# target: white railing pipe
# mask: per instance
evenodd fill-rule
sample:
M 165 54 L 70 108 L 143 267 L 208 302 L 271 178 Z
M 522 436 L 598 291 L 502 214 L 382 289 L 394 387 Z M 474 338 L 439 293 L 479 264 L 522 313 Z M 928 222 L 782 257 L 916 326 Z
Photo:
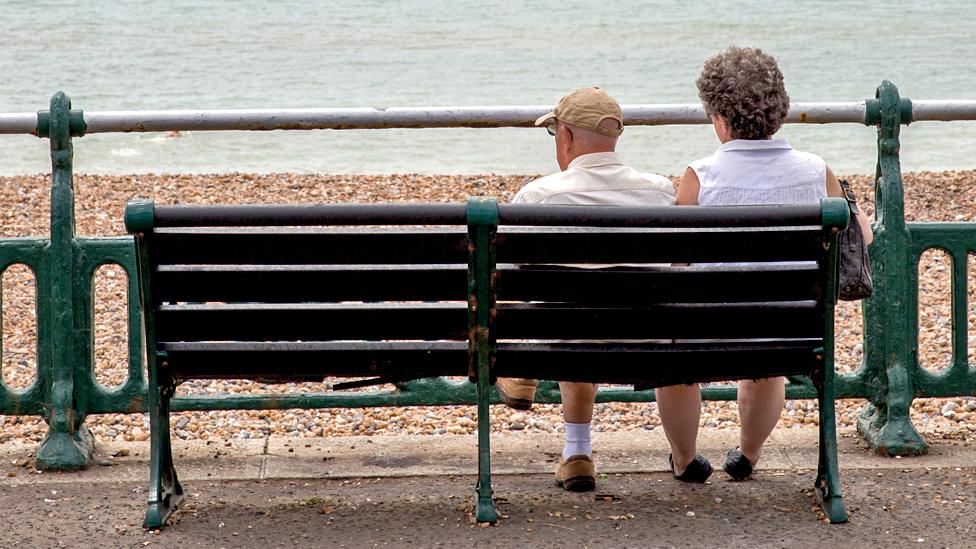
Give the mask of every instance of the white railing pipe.
M 121 111 L 84 111 L 86 134 L 120 132 L 309 130 L 314 129 L 462 128 L 531 127 L 535 119 L 549 110 L 549 106 L 471 106 L 464 107 L 321 108 L 315 109 L 256 109 Z M 626 125 L 684 125 L 709 123 L 700 103 L 685 104 L 627 105 L 623 107 Z M 866 101 L 850 102 L 800 102 L 792 104 L 786 123 L 824 124 L 833 123 L 864 123 Z M 917 100 L 912 102 L 914 121 L 976 120 L 976 100 Z M 0 134 L 36 134 L 37 113 L 0 113 Z

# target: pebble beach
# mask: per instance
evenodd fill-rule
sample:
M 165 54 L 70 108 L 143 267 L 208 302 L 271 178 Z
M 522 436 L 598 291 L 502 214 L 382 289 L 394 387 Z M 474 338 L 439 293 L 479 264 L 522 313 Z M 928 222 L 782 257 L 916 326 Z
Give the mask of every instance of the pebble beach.
M 350 202 L 457 202 L 474 195 L 489 195 L 507 201 L 536 175 L 514 176 L 483 175 L 479 176 L 395 175 L 372 176 L 238 173 L 214 175 L 75 176 L 77 236 L 124 236 L 123 207 L 131 197 L 149 197 L 161 203 L 217 204 L 221 203 Z M 173 414 L 173 435 L 179 439 L 220 440 L 273 436 L 312 437 L 407 433 L 438 435 L 474 433 L 477 425 L 473 406 L 437 407 L 261 411 L 223 411 Z M 2 380 L 9 388 L 24 389 L 36 378 L 36 327 L 34 278 L 23 264 L 6 268 L 2 278 Z M 117 266 L 103 266 L 95 280 L 95 378 L 108 388 L 120 385 L 127 377 L 126 274 Z M 946 254 L 931 250 L 923 256 L 919 274 L 919 356 L 923 365 L 934 372 L 946 368 L 951 360 L 950 263 Z M 905 173 L 906 218 L 910 221 L 976 221 L 976 171 Z M 50 209 L 50 177 L 40 175 L 0 177 L 0 238 L 47 235 Z M 912 409 L 913 422 L 928 440 L 951 438 L 969 443 L 976 439 L 976 398 L 961 397 L 946 399 L 916 399 Z M 627 431 L 657 429 L 660 424 L 655 403 L 610 403 L 597 405 L 593 426 L 595 431 Z M 843 372 L 855 371 L 863 353 L 861 310 L 859 303 L 841 303 L 837 311 L 836 367 Z M 536 405 L 531 412 L 518 412 L 499 405 L 491 409 L 494 430 L 530 430 L 557 433 L 562 426 L 559 405 Z M 97 441 L 139 441 L 148 439 L 148 418 L 143 415 L 104 414 L 87 418 Z M 194 382 L 181 385 L 177 394 L 236 394 L 254 392 L 319 392 L 327 387 L 322 384 L 263 385 L 250 382 Z M 37 416 L 0 416 L 0 443 L 40 441 L 47 425 Z M 818 422 L 815 401 L 788 401 L 779 426 L 788 429 L 815 428 Z M 705 402 L 702 426 L 721 429 L 738 426 L 735 403 Z M 969 363 L 973 364 L 976 345 L 976 287 L 974 261 L 970 258 Z M 873 215 L 873 176 L 847 176 L 866 211 Z M 838 400 L 837 419 L 841 427 L 853 426 L 865 400 Z

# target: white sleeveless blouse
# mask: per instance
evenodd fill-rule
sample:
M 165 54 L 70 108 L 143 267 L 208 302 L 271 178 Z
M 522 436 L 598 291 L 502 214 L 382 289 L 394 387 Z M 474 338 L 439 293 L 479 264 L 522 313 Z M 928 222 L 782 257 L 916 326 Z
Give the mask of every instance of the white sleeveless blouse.
M 733 140 L 721 145 L 714 154 L 693 162 L 689 166 L 696 174 L 700 183 L 698 204 L 704 206 L 819 203 L 820 199 L 826 198 L 826 165 L 824 160 L 816 155 L 794 150 L 785 139 L 764 140 Z

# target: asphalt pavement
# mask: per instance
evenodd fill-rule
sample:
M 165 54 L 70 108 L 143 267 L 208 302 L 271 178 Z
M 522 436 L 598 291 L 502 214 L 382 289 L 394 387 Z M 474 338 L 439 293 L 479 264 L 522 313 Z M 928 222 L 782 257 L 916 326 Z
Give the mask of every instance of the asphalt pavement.
M 142 529 L 148 477 L 148 443 L 99 444 L 94 466 L 80 473 L 35 472 L 32 460 L 34 446 L 11 442 L 0 445 L 0 548 L 89 547 L 402 547 L 701 547 L 876 547 L 969 547 L 976 525 L 976 447 L 950 440 L 933 441 L 929 455 L 902 459 L 875 456 L 853 432 L 842 432 L 839 442 L 841 473 L 850 523 L 827 525 L 817 508 L 812 489 L 817 457 L 815 428 L 775 430 L 753 481 L 735 483 L 719 469 L 704 486 L 674 482 L 666 468 L 667 444 L 660 429 L 636 433 L 594 433 L 594 449 L 599 476 L 596 492 L 575 495 L 555 487 L 552 475 L 561 445 L 558 434 L 501 433 L 492 436 L 493 489 L 501 520 L 494 526 L 476 524 L 471 514 L 477 461 L 477 439 L 468 435 L 347 437 L 324 439 L 235 440 L 222 443 L 175 442 L 176 465 L 188 499 L 161 532 Z M 707 430 L 700 436 L 700 449 L 717 467 L 738 436 L 734 430 Z

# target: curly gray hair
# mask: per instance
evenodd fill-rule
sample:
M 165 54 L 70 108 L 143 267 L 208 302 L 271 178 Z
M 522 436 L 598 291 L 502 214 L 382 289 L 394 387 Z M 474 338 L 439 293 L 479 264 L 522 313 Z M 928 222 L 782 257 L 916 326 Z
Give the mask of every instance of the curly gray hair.
M 783 76 L 774 58 L 757 48 L 733 47 L 706 60 L 696 83 L 700 98 L 707 113 L 720 115 L 729 125 L 733 138 L 750 140 L 763 139 L 771 136 L 779 130 L 789 110 L 789 97 L 785 89 Z

